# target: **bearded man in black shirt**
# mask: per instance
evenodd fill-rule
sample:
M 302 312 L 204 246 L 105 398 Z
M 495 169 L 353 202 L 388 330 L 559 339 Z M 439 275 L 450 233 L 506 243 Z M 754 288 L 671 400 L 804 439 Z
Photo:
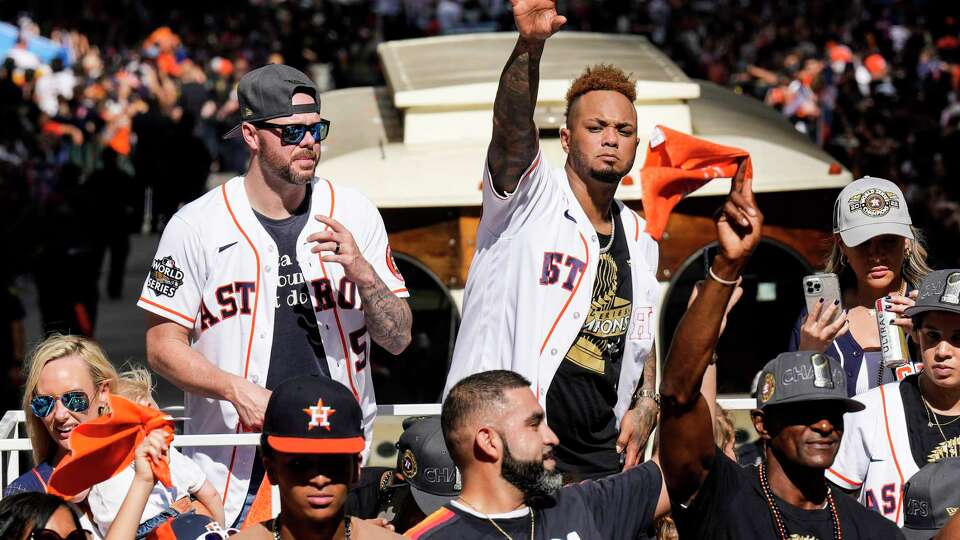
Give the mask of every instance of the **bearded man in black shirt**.
M 892 523 L 863 507 L 825 481 L 824 472 L 836 458 L 843 432 L 843 412 L 861 410 L 863 405 L 846 397 L 844 373 L 837 360 L 822 354 L 810 352 L 785 353 L 768 363 L 761 375 L 757 409 L 752 412 L 754 425 L 765 445 L 764 462 L 755 467 L 740 468 L 714 445 L 710 412 L 699 390 L 703 375 L 712 358 L 725 308 L 748 258 L 760 240 L 763 220 L 752 193 L 752 183 L 742 165 L 732 183 L 730 197 L 717 218 L 719 250 L 698 298 L 691 305 L 677 329 L 663 370 L 660 454 L 667 489 L 674 506 L 674 517 L 681 538 L 756 539 L 904 538 Z
M 458 497 L 429 516 L 404 535 L 413 539 L 456 538 L 462 540 L 507 538 L 512 539 L 605 539 L 638 538 L 657 518 L 670 510 L 659 466 L 651 461 L 610 477 L 561 487 L 562 480 L 551 452 L 558 439 L 545 421 L 544 411 L 535 398 L 528 380 L 511 371 L 495 370 L 472 375 L 462 380 L 451 389 L 442 407 L 441 422 L 446 444 L 462 476 L 462 491 Z

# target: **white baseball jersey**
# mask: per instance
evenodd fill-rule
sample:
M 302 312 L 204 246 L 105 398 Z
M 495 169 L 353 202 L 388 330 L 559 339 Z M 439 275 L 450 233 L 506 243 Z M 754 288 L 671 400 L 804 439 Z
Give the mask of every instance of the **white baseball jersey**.
M 903 527 L 903 485 L 919 470 L 911 451 L 899 381 L 879 386 L 853 398 L 866 405 L 865 411 L 844 414 L 844 433 L 834 465 L 825 472 L 828 479 L 844 489 L 860 490 L 858 502 L 874 510 Z
M 165 230 L 137 305 L 190 329 L 191 346 L 217 367 L 262 386 L 266 384 L 274 334 L 275 300 L 278 286 L 278 247 L 255 215 L 248 200 L 243 177 L 236 177 L 180 209 L 171 219 Z M 356 286 L 345 277 L 342 265 L 322 262 L 305 238 L 327 227 L 311 217 L 320 213 L 341 222 L 352 234 L 363 255 L 394 294 L 408 296 L 403 280 L 393 261 L 382 219 L 375 206 L 356 190 L 314 178 L 308 221 L 297 241 L 296 261 L 309 288 L 330 376 L 352 390 L 364 412 L 364 430 L 369 445 L 376 408 L 373 385 L 368 364 L 370 340 L 366 330 L 362 303 Z M 215 488 L 225 495 L 225 511 L 229 523 L 236 518 L 248 489 L 255 447 L 210 447 L 184 450 L 185 454 L 199 464 Z M 241 429 L 237 412 L 231 403 L 188 393 L 184 396 L 187 434 L 234 433 Z
M 477 235 L 477 245 L 465 288 L 463 317 L 444 393 L 466 376 L 488 370 L 508 368 L 528 378 L 540 403 L 544 405 L 551 381 L 581 329 L 590 308 L 600 249 L 596 232 L 570 188 L 564 169 L 551 169 L 542 153 L 538 154 L 513 193 L 505 197 L 495 191 L 489 170 L 484 167 L 482 216 Z M 644 230 L 645 221 L 617 200 L 629 250 L 632 281 L 632 311 L 624 348 L 615 411 L 618 421 L 629 406 L 632 395 L 654 343 L 659 287 L 655 275 L 658 262 L 658 245 Z

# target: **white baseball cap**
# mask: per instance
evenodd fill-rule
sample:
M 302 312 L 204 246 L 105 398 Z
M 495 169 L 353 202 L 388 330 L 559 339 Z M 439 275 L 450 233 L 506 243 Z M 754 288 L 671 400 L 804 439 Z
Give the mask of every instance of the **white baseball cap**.
M 841 192 L 835 202 L 833 222 L 833 232 L 840 235 L 846 246 L 856 246 L 876 236 L 890 234 L 914 240 L 914 236 L 911 227 L 912 223 L 902 191 L 892 181 L 868 176 L 849 183 Z

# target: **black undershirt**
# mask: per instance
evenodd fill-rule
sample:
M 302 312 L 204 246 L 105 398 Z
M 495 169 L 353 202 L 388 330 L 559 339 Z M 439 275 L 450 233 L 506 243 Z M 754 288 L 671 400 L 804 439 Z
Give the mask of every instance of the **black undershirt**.
M 276 268 L 278 283 L 275 298 L 270 299 L 275 310 L 272 348 L 265 388 L 272 390 L 283 381 L 301 375 L 315 375 L 330 376 L 325 353 L 318 327 L 309 288 L 304 279 L 298 262 L 296 249 L 298 237 L 308 222 L 311 188 L 308 184 L 304 200 L 289 218 L 275 220 L 254 212 L 259 221 L 275 242 L 278 251 L 277 258 L 266 263 Z M 264 475 L 259 452 L 254 461 L 248 493 L 256 494 Z
M 912 455 L 918 467 L 922 467 L 929 463 L 934 463 L 945 457 L 953 457 L 960 456 L 960 419 L 955 416 L 938 415 L 930 411 L 930 418 L 922 401 L 919 385 L 919 374 L 915 374 L 905 377 L 901 382 L 900 387 L 901 397 L 904 407 L 904 413 Z M 938 420 L 940 424 L 939 430 L 936 424 L 931 419 Z M 940 429 L 944 432 L 941 436 Z
M 607 253 L 601 253 L 592 293 L 591 308 L 578 335 L 554 376 L 546 397 L 547 422 L 561 442 L 554 450 L 558 468 L 568 480 L 595 478 L 618 472 L 621 468 L 620 457 L 615 448 L 619 430 L 613 410 L 617 402 L 619 381 L 632 304 L 632 281 L 628 247 L 621 221 L 615 214 L 613 241 Z M 610 244 L 610 237 L 598 234 L 600 246 Z

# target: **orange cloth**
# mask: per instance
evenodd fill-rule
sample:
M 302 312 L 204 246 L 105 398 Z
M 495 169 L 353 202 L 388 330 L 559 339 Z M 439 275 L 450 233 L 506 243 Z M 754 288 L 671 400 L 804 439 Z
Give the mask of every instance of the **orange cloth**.
M 130 127 L 121 127 L 116 130 L 112 139 L 110 140 L 109 145 L 117 154 L 125 156 L 129 155 L 131 151 L 131 140 L 130 142 L 131 131 Z
M 116 395 L 110 395 L 111 413 L 81 424 L 75 428 L 70 437 L 71 453 L 58 464 L 51 476 L 47 492 L 65 498 L 69 498 L 116 475 L 133 462 L 136 449 L 150 432 L 157 429 L 165 429 L 168 443 L 173 441 L 173 421 L 164 413 L 155 409 L 138 405 Z M 169 464 L 165 461 L 150 464 L 155 478 L 166 487 L 172 486 Z
M 752 178 L 753 171 L 749 155 L 746 151 L 713 143 L 658 125 L 651 138 L 645 162 L 641 169 L 642 197 L 646 223 L 646 232 L 659 241 L 665 231 L 670 213 L 683 197 L 716 178 L 733 178 L 741 161 L 746 160 L 746 178 Z
M 264 475 L 253 502 L 243 523 L 240 529 L 245 529 L 249 527 L 271 519 L 273 517 L 272 510 L 272 487 L 267 476 Z

